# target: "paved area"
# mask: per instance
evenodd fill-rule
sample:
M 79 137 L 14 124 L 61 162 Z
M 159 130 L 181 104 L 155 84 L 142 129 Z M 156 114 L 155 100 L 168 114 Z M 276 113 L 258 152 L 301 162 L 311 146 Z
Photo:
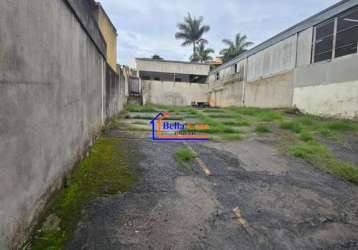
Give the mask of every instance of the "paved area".
M 173 154 L 185 144 L 178 142 L 153 142 L 145 137 L 145 133 L 130 133 L 113 131 L 111 135 L 122 138 L 120 147 L 128 147 L 133 164 L 139 174 L 139 180 L 131 192 L 97 200 L 83 211 L 82 220 L 72 241 L 67 244 L 68 249 L 215 249 L 358 249 L 358 187 L 317 170 L 302 160 L 281 156 L 276 149 L 274 138 L 266 137 L 255 137 L 238 142 L 200 142 L 187 144 L 198 154 L 198 160 L 192 162 L 190 172 L 184 170 L 174 159 Z M 209 169 L 210 175 L 205 169 Z

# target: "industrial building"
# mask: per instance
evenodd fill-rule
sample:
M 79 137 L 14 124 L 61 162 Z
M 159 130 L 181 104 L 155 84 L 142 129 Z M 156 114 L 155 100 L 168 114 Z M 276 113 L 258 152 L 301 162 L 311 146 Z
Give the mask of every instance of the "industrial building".
M 317 115 L 350 118 L 358 118 L 358 56 L 357 52 L 358 36 L 358 0 L 344 0 L 301 22 L 253 48 L 227 63 L 210 72 L 208 80 L 209 86 L 209 101 L 212 106 L 224 107 L 231 106 L 248 106 L 269 108 L 296 107 L 304 112 Z

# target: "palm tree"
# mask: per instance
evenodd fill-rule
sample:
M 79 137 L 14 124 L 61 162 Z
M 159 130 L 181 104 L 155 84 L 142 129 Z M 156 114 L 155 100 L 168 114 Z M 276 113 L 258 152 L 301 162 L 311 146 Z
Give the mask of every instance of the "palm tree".
M 207 40 L 203 39 L 203 35 L 209 31 L 210 27 L 206 25 L 202 25 L 203 19 L 203 17 L 196 18 L 196 17 L 192 18 L 190 14 L 190 12 L 187 17 L 186 16 L 183 23 L 179 23 L 177 26 L 179 30 L 175 35 L 176 39 L 181 39 L 185 41 L 182 44 L 182 46 L 187 46 L 192 45 L 193 47 L 193 53 L 192 57 L 195 58 L 196 56 L 196 45 L 202 42 L 207 42 Z
M 249 46 L 253 45 L 253 43 L 248 41 L 247 42 L 247 37 L 248 36 L 244 35 L 242 37 L 240 33 L 238 33 L 235 38 L 235 41 L 231 41 L 227 39 L 222 39 L 223 43 L 227 45 L 228 47 L 222 50 L 220 53 L 223 57 L 223 61 L 226 62 L 240 55 L 247 50 Z
M 211 53 L 215 53 L 215 51 L 214 50 L 210 48 L 206 48 L 205 46 L 205 42 L 201 42 L 197 48 L 196 47 L 196 52 L 194 57 L 191 58 L 192 61 L 194 61 L 194 59 L 198 59 L 196 60 L 202 62 L 206 62 L 213 59 L 212 58 L 210 55 Z

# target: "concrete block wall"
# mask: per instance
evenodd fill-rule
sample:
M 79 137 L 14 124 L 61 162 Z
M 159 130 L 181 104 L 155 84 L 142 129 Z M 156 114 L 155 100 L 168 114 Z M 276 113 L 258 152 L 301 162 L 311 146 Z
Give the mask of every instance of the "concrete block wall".
M 173 105 L 176 106 L 190 106 L 194 102 L 208 102 L 208 84 L 187 83 L 183 82 L 152 81 L 142 80 L 143 102 L 145 104 Z
M 69 173 L 75 164 L 94 141 L 100 130 L 106 117 L 105 102 L 105 43 L 96 25 L 87 11 L 87 1 L 43 0 L 1 0 L 0 5 L 0 154 L 0 249 L 17 248 L 26 237 L 32 224 L 46 203 L 52 192 L 60 187 L 64 176 Z

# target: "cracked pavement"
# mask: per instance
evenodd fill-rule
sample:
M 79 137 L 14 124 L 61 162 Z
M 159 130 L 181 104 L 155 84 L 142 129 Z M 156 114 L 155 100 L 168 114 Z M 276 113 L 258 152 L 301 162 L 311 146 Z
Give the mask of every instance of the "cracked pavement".
M 133 166 L 139 173 L 138 181 L 130 192 L 110 197 L 98 199 L 83 211 L 81 222 L 72 241 L 66 245 L 66 249 L 213 249 L 358 249 L 358 187 L 318 170 L 301 160 L 280 155 L 272 138 L 257 137 L 237 142 L 192 142 L 188 143 L 212 174 L 208 177 L 196 160 L 191 163 L 192 170 L 189 174 L 183 171 L 174 159 L 173 154 L 186 144 L 179 142 L 151 142 L 144 133 L 112 131 L 111 135 L 122 138 L 119 147 L 128 147 Z

